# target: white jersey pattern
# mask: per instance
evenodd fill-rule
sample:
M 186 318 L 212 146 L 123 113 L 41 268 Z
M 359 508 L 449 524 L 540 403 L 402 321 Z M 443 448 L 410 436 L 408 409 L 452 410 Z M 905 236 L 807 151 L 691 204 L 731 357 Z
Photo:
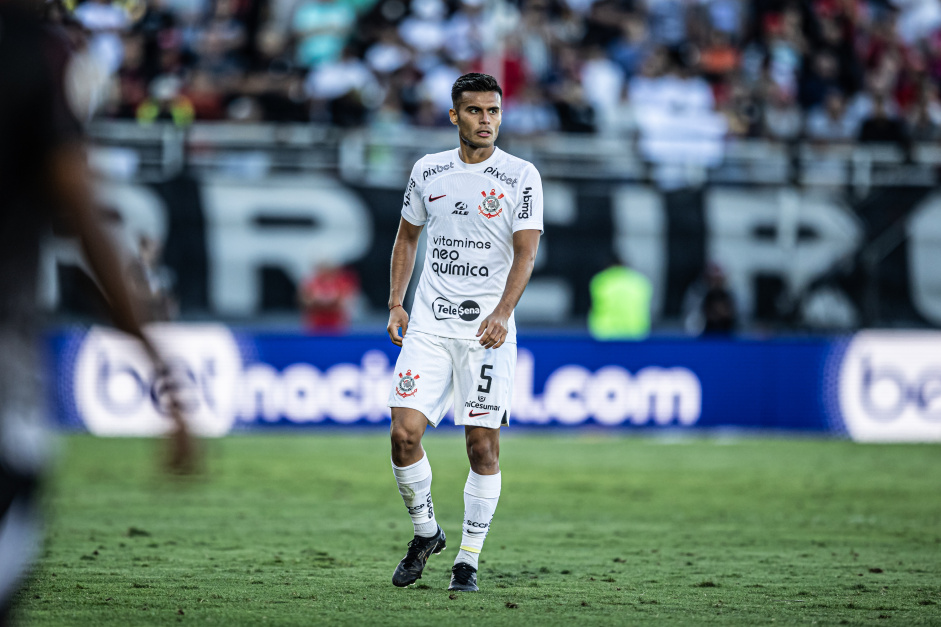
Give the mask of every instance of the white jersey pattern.
M 427 241 L 424 265 L 410 315 L 409 330 L 457 339 L 475 339 L 481 321 L 493 311 L 502 296 L 513 259 L 513 232 L 526 229 L 543 230 L 543 193 L 541 179 L 534 165 L 496 148 L 491 157 L 477 165 L 462 162 L 457 148 L 423 157 L 413 167 L 403 203 L 402 217 L 412 225 L 425 226 Z M 514 313 L 509 320 L 506 342 L 516 343 L 516 324 Z

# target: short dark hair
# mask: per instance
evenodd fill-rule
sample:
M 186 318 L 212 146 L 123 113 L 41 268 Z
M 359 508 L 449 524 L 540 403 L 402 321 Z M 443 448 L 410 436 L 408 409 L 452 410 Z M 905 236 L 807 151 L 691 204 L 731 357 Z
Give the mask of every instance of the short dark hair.
M 452 103 L 456 105 L 464 92 L 495 92 L 499 94 L 502 100 L 502 90 L 496 79 L 491 75 L 479 73 L 467 73 L 458 78 L 454 83 L 451 91 Z

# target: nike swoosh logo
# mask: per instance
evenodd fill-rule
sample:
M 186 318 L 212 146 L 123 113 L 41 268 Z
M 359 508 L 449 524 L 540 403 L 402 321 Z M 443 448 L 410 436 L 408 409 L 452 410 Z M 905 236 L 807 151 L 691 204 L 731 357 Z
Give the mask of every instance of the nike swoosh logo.
M 481 416 L 489 414 L 491 412 L 485 412 L 475 413 L 471 410 L 468 415 L 468 416 L 472 418 Z
M 437 200 L 446 196 L 447 195 L 443 195 L 435 196 L 429 195 L 429 201 L 432 202 Z

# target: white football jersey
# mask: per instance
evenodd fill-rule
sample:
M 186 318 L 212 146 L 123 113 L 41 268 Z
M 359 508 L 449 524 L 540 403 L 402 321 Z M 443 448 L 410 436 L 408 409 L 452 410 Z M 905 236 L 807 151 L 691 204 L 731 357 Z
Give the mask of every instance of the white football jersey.
M 424 265 L 410 315 L 409 330 L 460 339 L 475 339 L 481 321 L 493 311 L 502 296 L 513 259 L 513 232 L 526 229 L 543 230 L 543 196 L 541 179 L 534 165 L 496 148 L 490 158 L 479 164 L 466 164 L 460 158 L 459 149 L 424 156 L 414 165 L 404 198 L 402 217 L 411 224 L 425 226 L 427 241 Z M 507 342 L 516 342 L 516 324 L 514 314 L 509 318 Z

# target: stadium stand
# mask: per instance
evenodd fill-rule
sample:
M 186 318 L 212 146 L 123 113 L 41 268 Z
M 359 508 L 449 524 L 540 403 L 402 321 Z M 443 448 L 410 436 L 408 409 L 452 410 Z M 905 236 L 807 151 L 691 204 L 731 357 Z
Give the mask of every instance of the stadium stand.
M 464 71 L 485 70 L 502 78 L 508 107 L 507 132 L 534 133 L 555 130 L 580 134 L 635 130 L 646 101 L 667 98 L 674 107 L 717 112 L 726 135 L 788 141 L 803 136 L 823 143 L 857 140 L 865 122 L 877 115 L 876 102 L 883 102 L 883 114 L 920 139 L 937 139 L 941 122 L 938 83 L 941 73 L 941 8 L 930 0 L 910 2 L 835 0 L 780 1 L 706 0 L 701 1 L 525 0 L 519 3 L 476 0 L 390 0 L 154 1 L 131 27 L 111 5 L 88 0 L 74 14 L 93 34 L 89 47 L 104 68 L 114 74 L 100 114 L 113 118 L 172 118 L 180 125 L 195 120 L 315 121 L 345 127 L 447 126 L 443 87 Z

